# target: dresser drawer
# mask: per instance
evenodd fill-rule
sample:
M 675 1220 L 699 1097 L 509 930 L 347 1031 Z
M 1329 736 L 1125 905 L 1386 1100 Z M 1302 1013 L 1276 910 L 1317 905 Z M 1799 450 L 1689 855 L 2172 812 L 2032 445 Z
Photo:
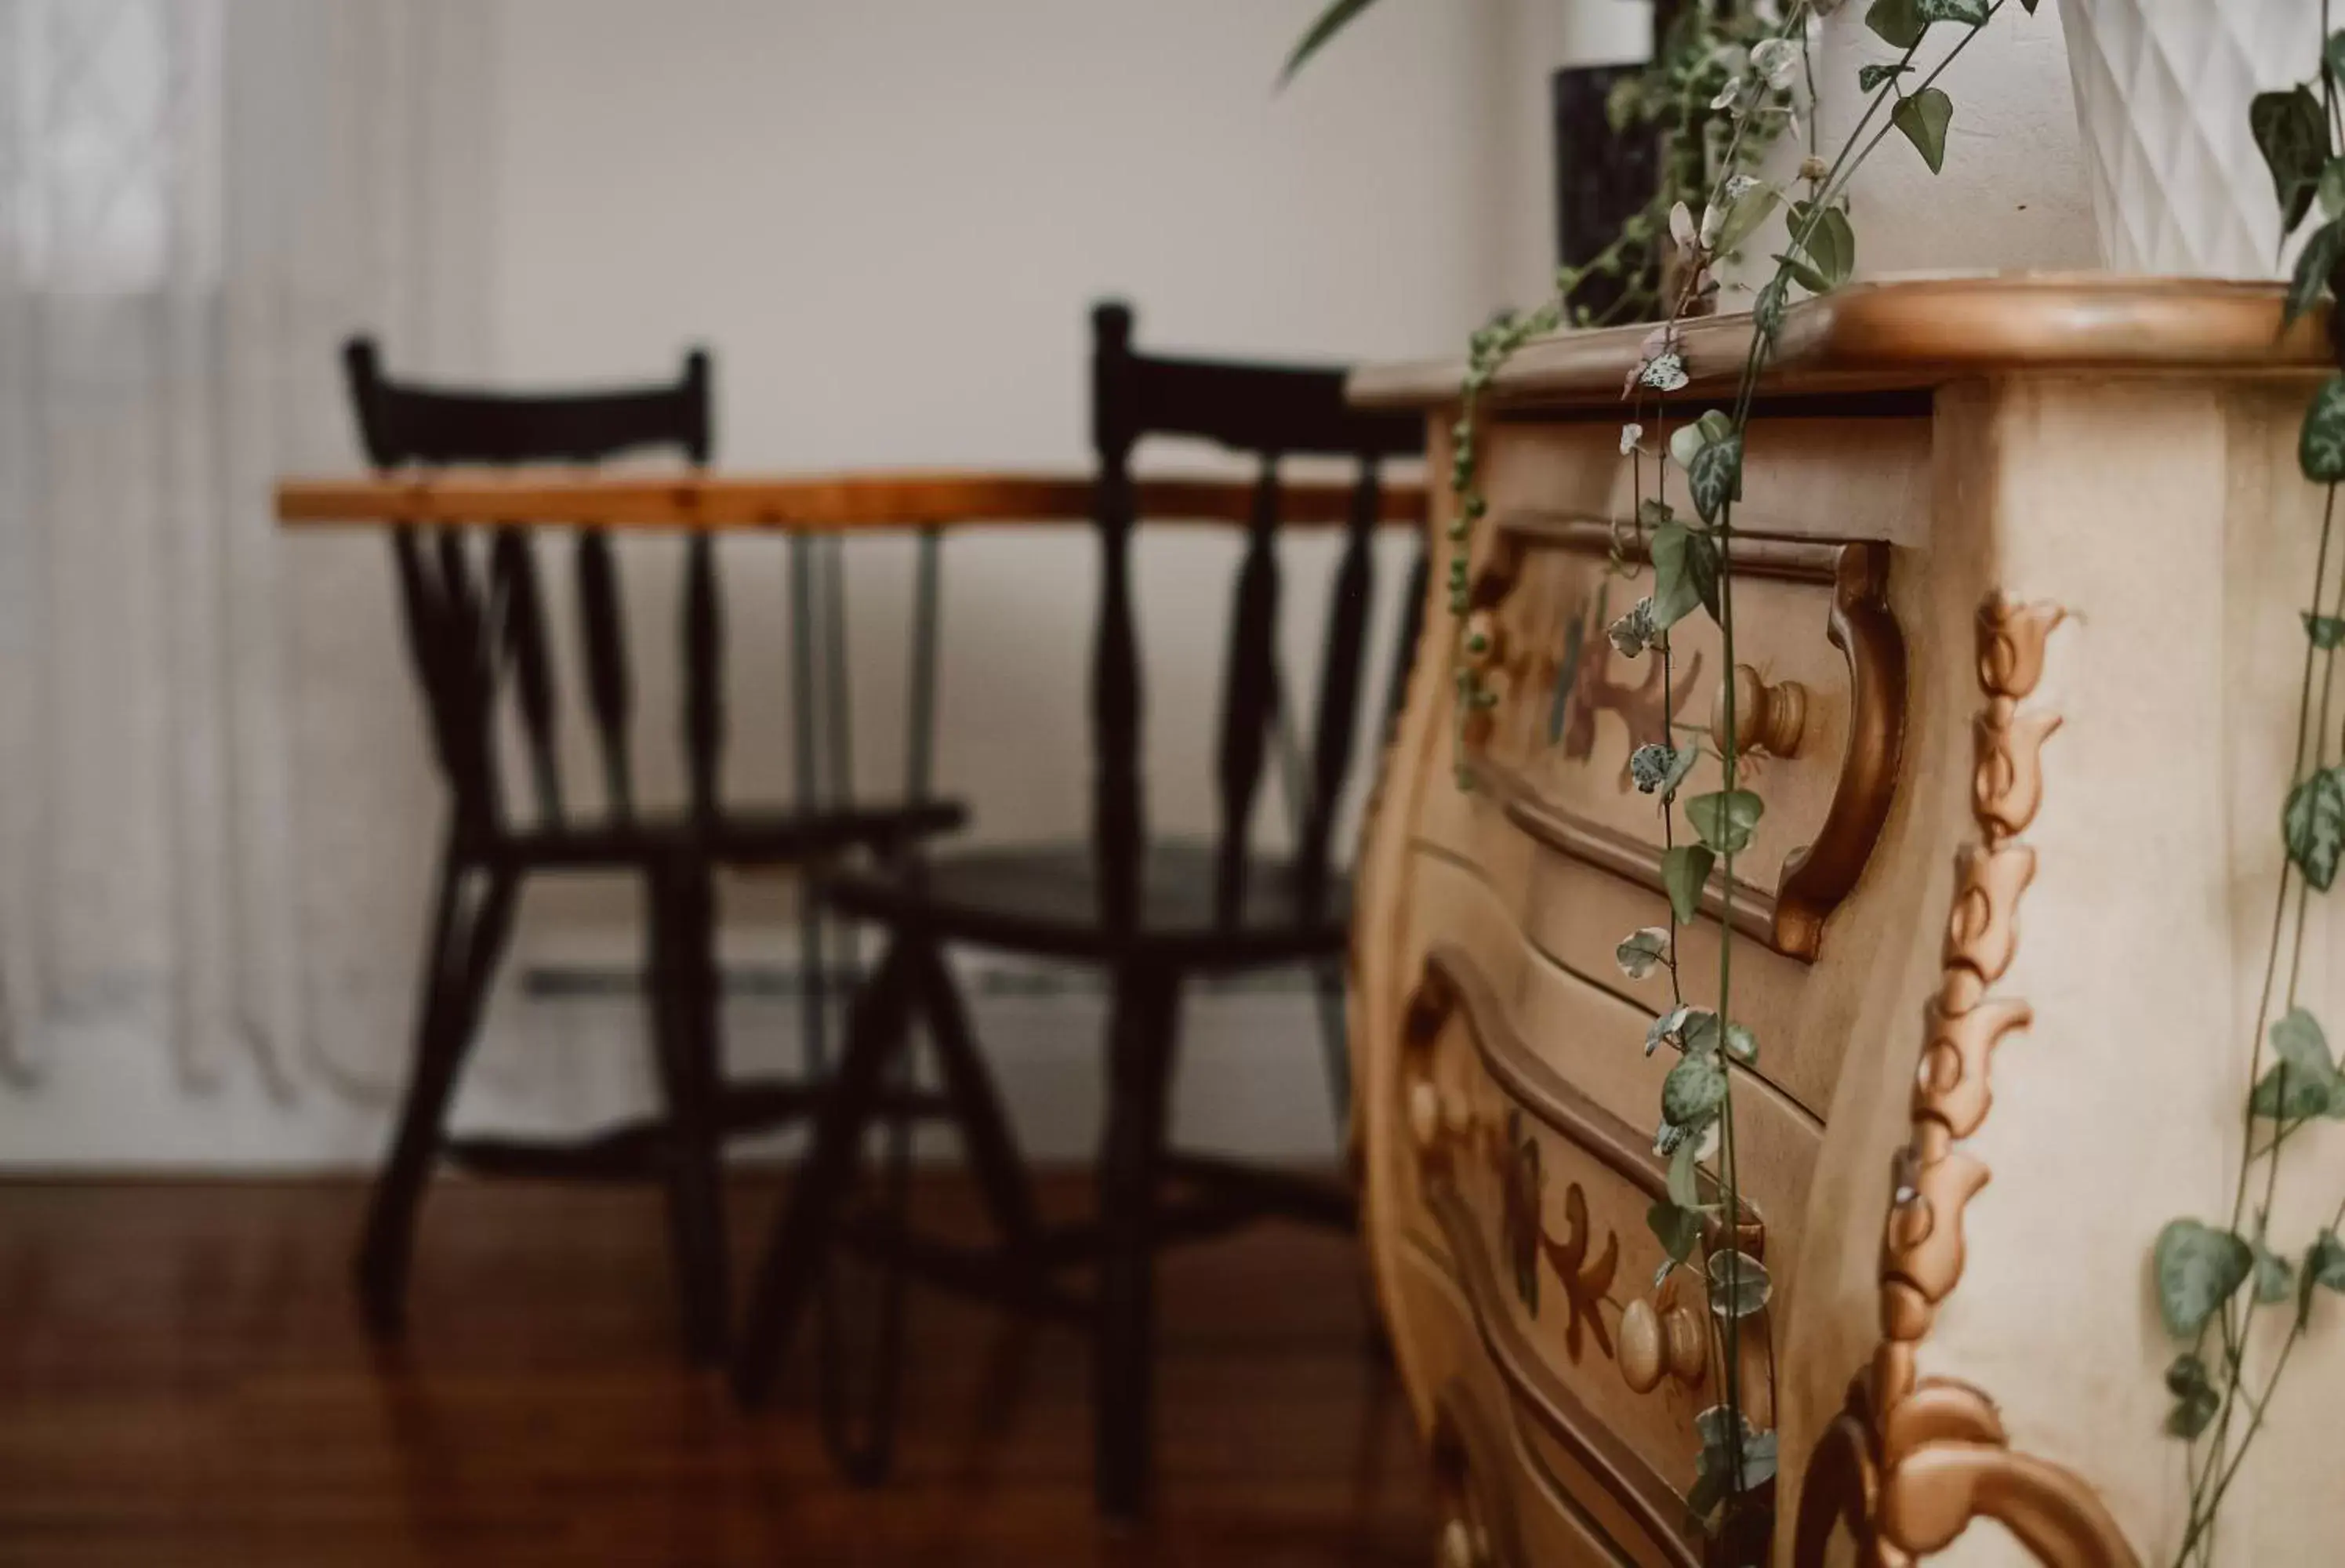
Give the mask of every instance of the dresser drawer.
M 1409 1327 L 1413 1381 L 1430 1391 L 1427 1421 L 1442 1536 L 1436 1562 L 1462 1568 L 1696 1568 L 1700 1557 L 1668 1516 L 1672 1497 L 1655 1477 L 1641 1478 L 1647 1492 L 1629 1492 L 1627 1482 L 1608 1485 L 1575 1463 L 1558 1468 L 1531 1446 L 1527 1416 L 1494 1362 L 1472 1305 L 1443 1260 L 1417 1248 L 1404 1246 L 1396 1271 L 1396 1317 Z
M 1665 1256 L 1645 1221 L 1649 1207 L 1667 1197 L 1666 1166 L 1651 1150 L 1650 1135 L 1566 1081 L 1515 1031 L 1510 1008 L 1480 962 L 1492 945 L 1429 946 L 1405 1011 L 1392 1082 L 1405 1168 L 1386 1172 L 1403 1190 L 1389 1219 L 1415 1250 L 1454 1279 L 1509 1402 L 1531 1422 L 1527 1451 L 1574 1492 L 1594 1483 L 1667 1534 L 1680 1525 L 1698 1457 L 1694 1414 L 1719 1401 L 1724 1352 L 1695 1276 L 1681 1269 L 1657 1281 Z M 1746 1411 L 1762 1427 L 1771 1421 L 1772 1386 L 1763 1317 L 1746 1321 L 1739 1356 Z M 1763 1151 L 1764 1111 L 1744 1118 L 1752 1134 L 1745 1168 L 1768 1172 L 1783 1209 L 1793 1210 L 1806 1171 Z M 1741 1246 L 1761 1257 L 1789 1255 L 1768 1231 L 1756 1181 L 1746 1199 Z M 1532 956 L 1509 986 L 1518 997 L 1538 961 Z M 1612 1052 L 1642 1062 L 1634 1044 L 1614 1039 Z
M 1411 1138 L 1411 1075 L 1430 1063 L 1445 1074 L 1438 1087 L 1466 1106 L 1504 1103 L 1525 1109 L 1533 1123 L 1550 1123 L 1549 1102 L 1584 1105 L 1648 1166 L 1658 1182 L 1661 1163 L 1650 1154 L 1663 1082 L 1676 1057 L 1666 1045 L 1649 1057 L 1641 1048 L 1656 1007 L 1614 996 L 1560 966 L 1531 938 L 1478 868 L 1436 855 L 1420 855 L 1411 871 L 1411 917 L 1396 955 L 1405 999 L 1396 1017 L 1400 1037 L 1385 1055 L 1395 1100 L 1390 1125 L 1402 1132 L 1381 1151 L 1387 1179 L 1402 1195 L 1403 1221 L 1437 1245 L 1440 1236 L 1423 1202 L 1424 1164 Z M 1797 1243 L 1822 1132 L 1822 1122 L 1765 1077 L 1738 1073 L 1736 1098 L 1742 1195 L 1784 1257 Z M 1632 1218 L 1643 1234 L 1641 1203 Z M 1550 1125 L 1545 1136 L 1568 1136 Z
M 1721 630 L 1700 612 L 1673 628 L 1674 666 L 1667 680 L 1658 656 L 1624 657 L 1609 643 L 1606 629 L 1651 589 L 1652 571 L 1640 542 L 1601 521 L 1522 509 L 1498 513 L 1473 588 L 1477 627 L 1489 637 L 1481 675 L 1497 705 L 1465 727 L 1464 753 L 1479 785 L 1528 836 L 1660 894 L 1665 832 L 1657 800 L 1632 786 L 1629 758 L 1639 744 L 1688 739 L 1688 727 L 1722 735 L 1725 721 Z M 1764 795 L 1767 809 L 1749 848 L 1737 858 L 1735 896 L 1726 899 L 1722 867 L 1713 877 L 1707 906 L 1780 952 L 1810 960 L 1819 952 L 1824 921 L 1854 885 L 1888 810 L 1902 745 L 1905 683 L 1903 643 L 1886 598 L 1892 551 L 1885 542 L 1738 537 L 1731 546 L 1736 574 L 1738 725 L 1742 729 L 1742 783 Z M 1683 787 L 1682 799 L 1722 786 L 1713 739 Z M 1673 825 L 1677 844 L 1693 840 L 1680 807 Z

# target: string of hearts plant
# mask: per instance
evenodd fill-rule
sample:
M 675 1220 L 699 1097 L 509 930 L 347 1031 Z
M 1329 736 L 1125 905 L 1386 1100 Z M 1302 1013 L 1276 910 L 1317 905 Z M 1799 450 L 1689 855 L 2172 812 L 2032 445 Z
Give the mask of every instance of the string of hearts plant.
M 2339 648 L 2345 645 L 2345 564 L 2332 549 L 2339 483 L 2345 481 L 2345 375 L 2337 376 L 2317 392 L 2300 426 L 2299 462 L 2307 480 L 2327 487 L 2314 582 L 2301 621 L 2306 633 L 2290 784 L 2280 815 L 2284 851 L 2259 1005 L 2248 1046 L 2250 1089 L 2242 1111 L 2244 1146 L 2227 1223 L 2218 1226 L 2189 1216 L 2168 1221 L 2154 1242 L 2153 1264 L 2163 1320 L 2181 1348 L 2166 1372 L 2173 1403 L 2166 1430 L 2188 1443 L 2188 1509 L 2175 1568 L 2214 1563 L 2218 1518 L 2307 1327 L 2319 1290 L 2345 1291 L 2345 1197 L 2298 1259 L 2275 1249 L 2270 1234 L 2285 1147 L 2316 1121 L 2345 1119 L 2345 1081 L 2316 1017 L 2298 1001 L 2306 920 L 2312 895 L 2331 890 L 2345 855 L 2345 763 L 2330 762 L 2331 702 Z M 2300 250 L 2285 305 L 2283 330 L 2321 300 L 2345 298 L 2345 130 L 2338 93 L 2345 70 L 2345 34 L 2331 33 L 2324 0 L 2316 81 L 2254 97 L 2249 126 L 2269 168 L 2282 215 L 2282 244 L 2317 210 L 2321 219 Z M 2261 1308 L 2287 1314 L 2277 1351 L 2250 1355 Z M 2329 330 L 2333 351 L 2345 366 L 2345 318 L 2331 310 Z
M 1607 631 L 1621 655 L 1660 660 L 1666 713 L 1674 712 L 1672 629 L 1701 612 L 1717 623 L 1723 669 L 1736 667 L 1734 524 L 1753 400 L 1794 297 L 1829 294 L 1853 276 L 1857 243 L 1847 197 L 1852 178 L 1893 130 L 1903 135 L 1934 175 L 1942 167 L 1954 104 L 1938 78 L 2010 0 L 1873 0 L 1864 23 L 1894 54 L 1858 70 L 1862 110 L 1842 145 L 1827 157 L 1814 146 L 1813 26 L 1841 0 L 1751 1 L 1721 6 L 1745 31 L 1709 47 L 1701 65 L 1719 73 L 1700 142 L 1665 150 L 1664 167 L 1699 168 L 1700 188 L 1670 204 L 1667 228 L 1677 259 L 1663 321 L 1649 337 L 1623 395 L 1632 403 L 1619 447 L 1632 471 L 1633 517 L 1624 520 L 1652 564 L 1651 590 Z M 1677 1052 L 1661 1090 L 1656 1151 L 1669 1159 L 1668 1197 L 1647 1218 L 1668 1256 L 1660 1275 L 1699 1265 L 1723 1376 L 1722 1402 L 1696 1415 L 1700 1457 L 1688 1494 L 1690 1510 L 1727 1563 L 1761 1563 L 1768 1553 L 1777 1440 L 1745 1416 L 1740 1361 L 1745 1321 L 1765 1313 L 1771 1286 L 1760 1260 L 1741 1250 L 1734 1077 L 1757 1063 L 1760 1043 L 1732 1013 L 1734 866 L 1764 817 L 1764 801 L 1742 770 L 1733 680 L 1726 680 L 1715 751 L 1691 728 L 1647 740 L 1631 754 L 1631 778 L 1660 808 L 1670 921 L 1625 936 L 1616 956 L 1631 977 L 1667 973 L 1671 1007 L 1650 1024 L 1643 1048 Z M 1467 549 L 1488 508 L 1478 481 L 1477 442 L 1481 402 L 1507 361 L 1528 341 L 1579 317 L 1571 296 L 1589 276 L 1607 275 L 1643 237 L 1626 232 L 1594 264 L 1558 274 L 1556 295 L 1531 312 L 1502 317 L 1473 336 L 1453 439 L 1449 589 L 1461 737 L 1468 717 L 1497 702 L 1477 672 L 1491 634 L 1468 615 Z M 1670 425 L 1692 384 L 1681 323 L 1709 304 L 1715 267 L 1730 259 L 1782 207 L 1789 242 L 1753 298 L 1751 339 L 1730 401 Z M 1717 927 L 1718 969 L 1711 1005 L 1691 1001 L 1678 940 L 1715 878 L 1730 908 Z M 1807 152 L 1790 191 L 1754 173 L 1764 147 L 1792 126 L 1805 126 Z M 1296 53 L 1304 57 L 1369 0 L 1337 0 Z M 2329 825 L 2331 873 L 2345 845 L 2345 769 L 2338 770 Z M 1720 788 L 1680 797 L 1705 754 L 1718 761 Z M 1917 58 L 1934 29 L 1948 46 L 1925 70 Z M 2345 462 L 2345 389 L 2337 399 L 2340 462 Z M 1472 761 L 1460 745 L 1459 784 L 1473 787 Z M 1671 499 L 1672 475 L 1681 475 L 1687 514 Z M 2330 254 L 2345 254 L 2342 227 Z

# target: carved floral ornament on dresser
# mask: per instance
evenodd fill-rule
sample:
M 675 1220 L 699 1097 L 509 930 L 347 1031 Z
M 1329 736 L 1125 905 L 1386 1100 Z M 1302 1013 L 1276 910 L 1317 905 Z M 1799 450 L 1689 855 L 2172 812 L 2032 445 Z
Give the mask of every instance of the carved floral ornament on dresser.
M 1573 296 L 1595 277 L 1637 279 L 1622 298 L 1660 315 L 1626 383 L 1619 452 L 1630 470 L 1631 515 L 1616 519 L 1609 573 L 1649 588 L 1604 633 L 1621 657 L 1652 660 L 1663 738 L 1636 747 L 1629 774 L 1660 808 L 1667 918 L 1619 936 L 1616 961 L 1631 980 L 1665 974 L 1670 1000 L 1640 1043 L 1675 1055 L 1662 1086 L 1654 1147 L 1669 1179 L 1647 1222 L 1669 1257 L 1656 1287 L 1682 1274 L 1706 1298 L 1718 1401 L 1698 1412 L 1699 1463 L 1685 1496 L 1719 1563 L 1822 1563 L 1843 1526 L 1866 1564 L 1904 1564 L 1947 1547 L 1977 1519 L 1991 1519 L 2045 1563 L 2132 1568 L 2137 1549 L 2085 1480 L 2012 1445 L 1989 1391 L 1922 1373 L 1916 1355 L 1964 1272 L 1963 1210 L 1992 1174 L 1964 1145 L 1987 1121 L 1994 1054 L 2025 1047 L 2031 1006 L 1999 988 L 2018 946 L 2017 907 L 2037 868 L 2025 835 L 2046 794 L 2045 755 L 2062 721 L 2037 692 L 2064 610 L 2006 583 L 1978 606 L 1972 842 L 1959 856 L 1938 990 L 1924 1003 L 1909 1137 L 1896 1157 L 1879 1258 L 1879 1346 L 1813 1454 L 1780 1457 L 1806 1465 L 1802 1515 L 1781 1543 L 1773 1511 L 1777 1437 L 1748 1410 L 1745 1319 L 1763 1320 L 1771 1283 L 1725 1216 L 1743 1213 L 1736 1104 L 1763 1045 L 1734 1011 L 1736 864 L 1767 810 L 1746 755 L 1792 715 L 1747 712 L 1764 690 L 1737 678 L 1735 521 L 1754 399 L 1792 302 L 1840 288 L 1857 266 L 1849 179 L 1886 142 L 1941 169 L 1956 106 L 1941 76 L 2013 0 L 1873 0 L 1863 18 L 1890 53 L 1856 73 L 1862 110 L 1841 146 L 1817 145 L 1813 46 L 1825 0 L 1731 0 L 1685 6 L 1628 109 L 1664 137 L 1663 191 L 1592 263 L 1559 271 L 1552 298 L 1475 333 L 1452 436 L 1451 610 L 1457 787 L 1480 789 L 1508 652 L 1497 612 L 1513 574 L 1470 562 L 1488 511 L 1477 461 L 1480 403 L 1512 355 L 1558 328 L 1595 324 Z M 2329 488 L 2305 635 L 2293 769 L 2285 802 L 2273 802 L 2285 848 L 2259 1012 L 2249 1033 L 2246 1137 L 2227 1216 L 2178 1216 L 2150 1241 L 2144 1273 L 2178 1351 L 2166 1374 L 2187 1507 L 2168 1548 L 2176 1568 L 2215 1563 L 2219 1513 L 2322 1291 L 2345 1292 L 2345 1204 L 2311 1237 L 2272 1232 L 2283 1150 L 2318 1122 L 2345 1119 L 2345 1077 L 2317 1018 L 2295 998 L 2307 908 L 2345 866 L 2345 740 L 2331 750 L 2334 664 L 2345 641 L 2345 548 L 2332 548 L 2337 484 L 2345 481 L 2345 374 L 2321 387 L 2303 418 L 2298 457 L 2306 481 Z M 2246 125 L 2269 167 L 2283 224 L 2278 248 L 2314 217 L 2294 265 L 2283 326 L 2345 291 L 2345 33 L 2330 32 L 2326 1 L 2285 0 L 2304 15 L 2309 84 L 2254 96 Z M 1687 419 L 1683 320 L 1711 309 L 1717 275 L 1779 210 L 1787 218 L 1785 245 L 1759 273 L 1749 350 L 1730 400 Z M 1673 627 L 1703 613 L 1717 625 L 1722 670 L 1715 725 L 1679 722 Z M 1528 1298 L 1538 1268 L 1536 1145 L 1506 1170 L 1517 1276 Z M 1680 936 L 1708 902 L 1718 919 L 1715 978 L 1681 968 Z M 1337 0 L 1297 47 L 1290 72 L 1371 1 Z M 1761 178 L 1758 153 L 1788 136 L 1805 147 L 1794 181 Z M 1719 765 L 1721 788 L 1680 796 L 1705 758 Z M 2331 347 L 2345 366 L 2345 321 L 2330 316 Z

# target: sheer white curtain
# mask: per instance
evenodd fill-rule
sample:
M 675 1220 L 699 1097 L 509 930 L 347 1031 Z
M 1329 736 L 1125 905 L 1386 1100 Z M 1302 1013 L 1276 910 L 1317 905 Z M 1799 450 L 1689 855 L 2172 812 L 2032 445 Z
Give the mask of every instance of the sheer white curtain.
M 486 7 L 463 0 L 0 0 L 0 1066 L 37 1100 L 71 1073 L 79 1040 L 152 1041 L 155 1071 L 186 1088 L 253 1087 L 281 1102 L 319 1080 L 380 1079 L 403 1014 L 432 807 L 389 617 L 379 543 L 280 541 L 269 516 L 269 481 L 280 471 L 344 469 L 355 461 L 335 349 L 351 329 L 381 331 L 406 363 L 462 371 L 481 333 L 485 227 L 479 157 L 490 84 Z M 361 1031 L 335 1027 L 343 999 L 383 1011 Z M 337 1040 L 374 1041 L 371 1064 L 340 1063 Z

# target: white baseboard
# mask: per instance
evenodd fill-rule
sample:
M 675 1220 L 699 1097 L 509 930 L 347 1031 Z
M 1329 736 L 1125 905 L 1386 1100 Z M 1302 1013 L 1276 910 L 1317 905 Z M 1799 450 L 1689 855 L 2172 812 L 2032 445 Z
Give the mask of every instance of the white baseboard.
M 411 1000 L 388 993 L 368 1007 L 357 999 L 320 1018 L 333 1059 L 371 1064 L 358 1089 L 312 1080 L 273 1092 L 246 1063 L 211 1085 L 181 1083 L 156 1020 L 117 1016 L 60 1024 L 43 1083 L 0 1094 L 0 1168 L 13 1171 L 291 1172 L 370 1169 L 381 1158 L 407 1058 L 403 1024 Z M 458 1101 L 456 1123 L 523 1134 L 572 1131 L 647 1111 L 654 1101 L 640 1003 L 624 966 L 553 965 L 539 951 L 517 964 L 494 1005 Z M 1299 971 L 1233 987 L 1197 985 L 1184 1002 L 1174 1132 L 1183 1145 L 1261 1158 L 1326 1161 L 1340 1147 L 1323 1065 L 1320 1022 L 1307 976 Z M 1036 1161 L 1087 1161 L 1101 1129 L 1103 995 L 1079 971 L 979 961 L 959 966 L 975 1027 L 1024 1151 Z M 722 1007 L 729 1072 L 795 1074 L 803 1061 L 793 966 L 765 952 L 743 963 L 727 952 L 734 976 Z M 744 1157 L 793 1152 L 794 1136 L 743 1147 Z M 924 1138 L 924 1156 L 951 1158 L 949 1136 Z

